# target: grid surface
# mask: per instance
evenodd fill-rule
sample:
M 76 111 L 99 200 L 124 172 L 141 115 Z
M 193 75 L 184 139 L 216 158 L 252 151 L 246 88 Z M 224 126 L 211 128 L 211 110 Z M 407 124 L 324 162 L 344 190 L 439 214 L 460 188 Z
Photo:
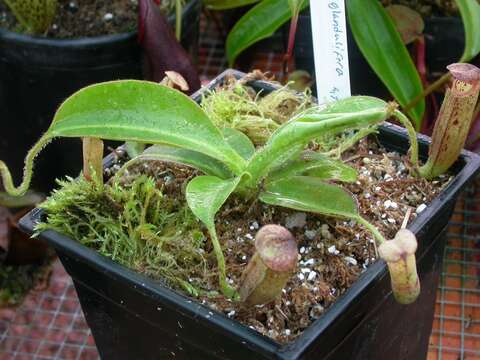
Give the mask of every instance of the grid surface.
M 459 360 L 480 360 L 480 180 L 475 185 L 469 188 L 462 196 L 457 205 L 449 230 L 441 281 L 438 291 L 434 326 L 431 337 L 428 359 Z M 83 359 L 94 360 L 99 358 L 91 333 L 85 321 L 71 280 L 57 260 L 55 264 L 49 289 L 39 292 L 32 292 L 18 309 L 0 310 L 0 360 L 57 359 Z M 199 53 L 199 63 L 201 71 L 201 79 L 205 82 L 219 74 L 227 65 L 223 51 L 224 36 L 216 31 L 215 26 L 202 22 L 202 35 Z M 251 67 L 278 74 L 281 72 L 281 53 L 259 53 L 252 61 Z
M 98 358 L 97 351 L 89 329 L 84 319 L 71 278 L 65 272 L 58 259 L 54 265 L 50 286 L 44 291 L 33 291 L 18 309 L 8 309 L 0 310 L 0 360 L 55 359 L 81 359 L 88 360 Z
M 468 189 L 457 202 L 456 211 L 450 223 L 440 284 L 438 289 L 434 325 L 430 340 L 429 359 L 442 359 L 446 360 L 455 359 L 480 359 L 480 180 L 477 179 L 476 184 Z

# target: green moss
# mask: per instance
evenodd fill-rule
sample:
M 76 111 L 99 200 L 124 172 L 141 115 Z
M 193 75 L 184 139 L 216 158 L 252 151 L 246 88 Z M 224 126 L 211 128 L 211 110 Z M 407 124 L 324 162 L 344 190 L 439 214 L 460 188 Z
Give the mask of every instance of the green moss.
M 215 91 L 207 93 L 203 99 L 201 105 L 214 124 L 221 128 L 233 128 L 243 132 L 257 145 L 263 145 L 274 131 L 283 123 L 287 121 L 292 117 L 308 108 L 313 104 L 311 96 L 307 93 L 301 95 L 285 87 L 275 91 L 263 97 L 259 94 L 249 87 L 239 83 L 234 83 Z
M 194 296 L 203 291 L 203 279 L 206 278 L 205 239 L 198 222 L 185 203 L 182 197 L 175 199 L 163 195 L 152 178 L 142 175 L 127 184 L 103 184 L 96 182 L 89 182 L 82 178 L 75 180 L 59 181 L 61 188 L 40 206 L 47 212 L 46 222 L 39 224 L 36 229 L 37 232 L 49 229 L 55 230 L 72 238 L 121 264 L 157 280 L 166 281 L 169 286 L 185 291 Z

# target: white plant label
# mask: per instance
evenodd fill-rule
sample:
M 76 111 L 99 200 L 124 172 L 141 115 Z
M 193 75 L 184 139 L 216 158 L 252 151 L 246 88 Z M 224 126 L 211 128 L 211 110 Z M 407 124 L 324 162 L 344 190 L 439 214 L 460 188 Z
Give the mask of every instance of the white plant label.
M 315 72 L 317 88 L 317 96 L 319 103 L 331 102 L 351 96 L 348 56 L 346 19 L 345 4 L 345 0 L 310 0 L 310 11 L 311 15 L 315 66 Z

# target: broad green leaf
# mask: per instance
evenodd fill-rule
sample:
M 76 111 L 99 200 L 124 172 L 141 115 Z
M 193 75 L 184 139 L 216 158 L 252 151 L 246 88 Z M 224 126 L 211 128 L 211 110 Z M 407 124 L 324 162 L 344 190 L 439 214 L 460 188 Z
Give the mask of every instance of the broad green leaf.
M 459 62 L 468 62 L 478 55 L 480 52 L 480 5 L 477 0 L 455 0 L 460 11 L 465 31 L 465 47 L 464 52 Z
M 246 170 L 251 177 L 245 185 L 246 187 L 253 186 L 272 169 L 285 161 L 291 160 L 291 157 L 284 157 L 287 150 L 298 148 L 302 149 L 310 140 L 326 135 L 332 136 L 347 130 L 359 129 L 380 124 L 394 113 L 394 109 L 382 100 L 370 97 L 359 96 L 344 99 L 326 106 L 303 113 L 284 124 L 274 132 L 264 147 L 257 151 L 250 161 Z
M 225 180 L 212 176 L 198 176 L 190 181 L 186 189 L 186 200 L 193 213 L 209 228 L 214 227 L 214 219 L 215 215 L 230 195 L 236 188 L 239 182 L 239 177 Z
M 199 170 L 208 175 L 212 175 L 224 179 L 233 177 L 233 175 L 223 163 L 213 158 L 198 152 L 186 149 L 164 145 L 153 145 L 145 150 L 143 153 L 126 163 L 118 173 L 120 174 L 127 168 L 136 163 L 144 161 L 159 161 L 172 162 L 192 167 Z
M 388 104 L 383 100 L 375 97 L 367 96 L 354 96 L 343 99 L 330 103 L 324 104 L 316 108 L 314 107 L 307 110 L 291 120 L 292 121 L 297 121 L 297 119 L 305 122 L 309 115 L 313 115 L 318 116 L 322 114 L 354 113 L 360 112 L 374 108 L 386 107 Z M 314 122 L 317 119 L 316 116 Z
M 333 184 L 326 183 L 317 178 L 304 176 L 294 176 L 294 177 L 283 179 L 267 184 L 265 191 L 260 194 L 260 200 L 271 205 L 280 206 L 297 210 L 317 213 L 325 215 L 349 218 L 356 218 L 358 215 L 358 206 L 352 195 L 341 187 Z
M 225 141 L 219 129 L 215 127 L 204 112 L 192 99 L 178 91 L 152 82 L 133 80 L 124 80 L 103 83 L 87 87 L 79 91 L 66 100 L 58 110 L 50 127 L 46 133 L 51 137 L 94 137 L 111 140 L 130 141 L 157 144 L 161 143 L 180 147 L 196 151 L 212 157 L 225 163 L 235 172 L 240 173 L 245 162 Z
M 25 167 L 23 180 L 19 186 L 15 186 L 10 172 L 6 164 L 0 160 L 0 173 L 6 193 L 17 196 L 22 195 L 28 190 L 32 176 L 34 159 L 43 148 L 55 137 L 90 137 L 110 140 L 127 141 L 154 144 L 165 144 L 183 148 L 204 154 L 225 163 L 234 174 L 241 174 L 245 170 L 246 162 L 225 140 L 221 132 L 210 120 L 200 106 L 187 96 L 176 90 L 151 82 L 135 80 L 122 80 L 97 84 L 84 88 L 71 96 L 60 106 L 50 127 L 28 153 L 25 160 Z
M 333 159 L 329 157 L 319 153 L 309 151 L 303 154 L 300 159 L 288 162 L 283 166 L 271 172 L 267 178 L 269 182 L 274 182 L 278 180 L 298 175 L 306 175 L 320 179 L 327 180 L 336 180 L 344 182 L 354 182 L 357 178 L 357 173 L 355 169 L 343 163 L 342 161 Z
M 225 262 L 222 250 L 216 232 L 214 221 L 216 214 L 231 194 L 236 188 L 241 178 L 239 177 L 231 179 L 223 180 L 217 177 L 211 176 L 200 176 L 191 180 L 188 184 L 186 190 L 186 199 L 189 206 L 192 211 L 206 226 L 210 234 L 218 264 L 219 274 L 219 280 L 222 291 L 227 297 L 236 297 L 236 293 L 234 289 L 229 286 L 226 277 Z
M 243 16 L 236 24 L 227 37 L 226 47 L 227 57 L 231 67 L 239 54 L 253 44 L 263 39 L 270 37 L 277 29 L 291 18 L 292 14 L 289 5 L 289 0 L 263 0 Z M 302 4 L 302 10 L 308 6 L 308 0 Z
M 214 10 L 223 10 L 235 8 L 244 6 L 256 3 L 262 0 L 204 0 L 203 2 L 205 6 L 209 9 Z
M 420 77 L 410 56 L 403 42 L 390 17 L 378 0 L 350 0 L 346 2 L 348 11 L 348 20 L 357 45 L 370 65 L 401 106 L 405 106 L 418 96 L 422 95 L 423 89 Z M 420 127 L 425 110 L 425 102 L 423 98 L 408 113 L 413 120 L 417 131 Z
M 253 155 L 255 151 L 255 147 L 247 135 L 235 129 L 231 128 L 225 128 L 222 130 L 225 139 L 228 144 L 241 156 L 246 160 L 250 159 Z

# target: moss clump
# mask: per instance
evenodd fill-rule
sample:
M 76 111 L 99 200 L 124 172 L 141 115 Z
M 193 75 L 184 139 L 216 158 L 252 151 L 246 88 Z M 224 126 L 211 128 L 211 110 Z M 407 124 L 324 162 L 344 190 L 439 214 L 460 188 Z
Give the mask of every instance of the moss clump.
M 104 184 L 86 181 L 83 177 L 76 180 L 59 181 L 61 188 L 57 190 L 41 206 L 47 213 L 46 222 L 39 224 L 36 229 L 37 233 L 50 228 L 77 240 L 84 245 L 93 249 L 119 263 L 155 279 L 164 281 L 170 286 L 195 296 L 202 292 L 203 279 L 206 278 L 205 239 L 197 221 L 183 200 L 164 196 L 157 187 L 154 179 L 146 176 L 141 176 L 126 184 Z
M 201 105 L 209 117 L 220 128 L 234 128 L 244 133 L 257 145 L 263 145 L 274 131 L 282 124 L 295 115 L 303 111 L 313 105 L 313 101 L 309 93 L 300 94 L 286 87 L 276 90 L 263 97 L 261 93 L 256 93 L 253 89 L 238 82 L 231 82 L 215 91 L 207 93 L 203 99 Z

